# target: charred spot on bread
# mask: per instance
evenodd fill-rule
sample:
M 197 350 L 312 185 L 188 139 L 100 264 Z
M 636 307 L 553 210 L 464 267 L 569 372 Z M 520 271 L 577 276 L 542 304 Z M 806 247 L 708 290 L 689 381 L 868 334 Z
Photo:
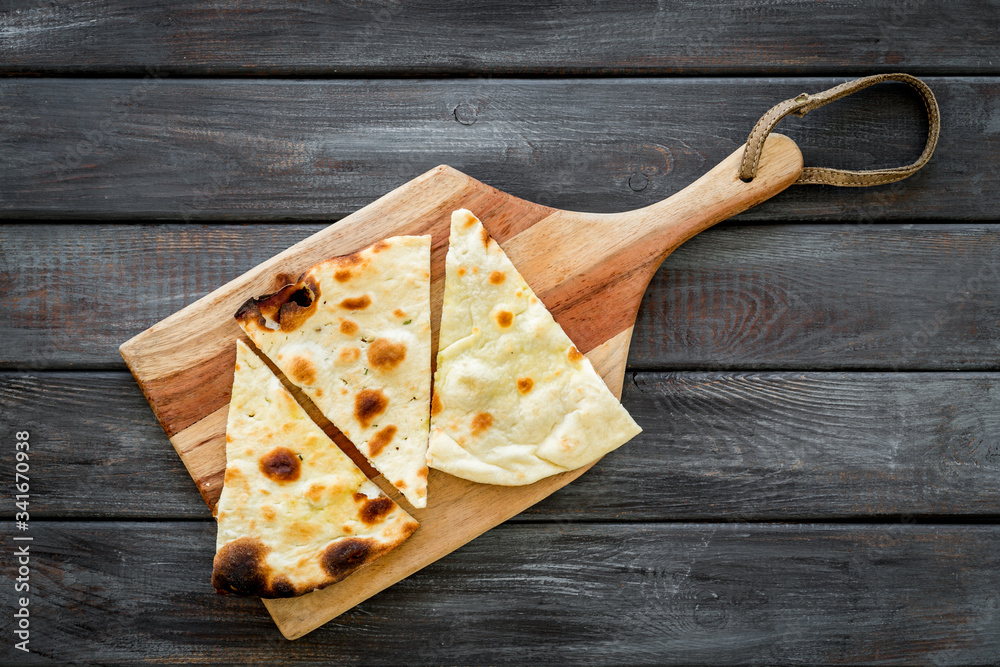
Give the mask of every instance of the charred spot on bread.
M 342 269 L 335 272 L 334 277 L 339 282 L 346 282 L 350 280 L 352 276 L 351 272 L 346 269 Z
M 379 522 L 394 509 L 395 503 L 389 498 L 384 496 L 380 496 L 376 498 L 369 498 L 361 494 L 356 494 L 355 498 L 361 502 L 361 507 L 359 513 L 362 522 L 369 526 Z
M 312 285 L 305 284 L 289 292 L 287 300 L 281 304 L 274 319 L 279 325 L 282 331 L 292 331 L 300 327 L 312 314 L 316 309 L 317 298 L 319 293 L 317 284 L 312 281 Z
M 376 457 L 393 439 L 398 429 L 395 425 L 389 425 L 376 432 L 374 436 L 368 441 L 368 449 L 369 457 Z
M 268 590 L 269 569 L 265 561 L 268 549 L 259 539 L 250 537 L 241 537 L 224 545 L 215 556 L 212 579 L 213 586 L 221 593 L 232 593 L 245 596 L 259 596 Z
M 375 559 L 378 555 L 374 539 L 350 537 L 340 539 L 330 544 L 321 554 L 320 563 L 324 571 L 335 581 L 339 581 L 360 567 Z
M 405 343 L 393 341 L 383 338 L 378 338 L 369 345 L 367 351 L 367 357 L 371 366 L 377 370 L 386 371 L 392 370 L 404 360 L 406 355 L 406 347 Z
M 490 283 L 495 285 L 499 285 L 503 283 L 506 279 L 506 275 L 504 271 L 494 270 L 490 275 L 489 279 Z
M 345 319 L 340 322 L 339 329 L 342 334 L 349 335 L 353 335 L 357 333 L 359 328 L 357 324 L 351 320 Z
M 280 598 L 293 597 L 297 595 L 296 587 L 285 577 L 276 577 L 270 584 L 269 595 L 263 597 Z
M 380 240 L 372 246 L 372 252 L 377 253 L 382 251 L 391 247 L 391 245 L 388 241 L 384 240 Z
M 256 299 L 252 298 L 242 304 L 234 316 L 237 321 L 247 325 L 253 324 L 262 329 L 266 329 L 266 321 L 259 309 Z
M 496 319 L 499 326 L 505 328 L 509 327 L 513 323 L 514 315 L 510 311 L 502 310 L 496 314 Z
M 483 226 L 480 231 L 482 241 L 485 246 L 488 250 L 491 239 L 490 235 L 486 229 Z
M 378 389 L 363 389 L 355 396 L 355 417 L 362 427 L 367 428 L 375 417 L 385 411 L 388 404 L 388 400 L 382 391 Z
M 286 447 L 277 447 L 260 458 L 259 465 L 260 471 L 271 480 L 278 482 L 290 482 L 299 479 L 301 472 L 301 462 L 294 452 Z
M 439 395 L 436 391 L 432 394 L 431 405 L 431 414 L 436 415 L 440 413 L 443 408 L 442 403 Z
M 367 308 L 371 303 L 371 298 L 367 295 L 363 295 L 355 298 L 346 298 L 340 302 L 340 306 L 349 310 L 361 310 Z
M 248 326 L 252 324 L 263 330 L 279 329 L 286 332 L 293 331 L 301 326 L 316 310 L 320 294 L 318 282 L 310 275 L 304 274 L 297 283 L 286 285 L 276 292 L 248 300 L 238 310 L 235 317 L 238 321 Z
M 269 550 L 259 539 L 251 537 L 241 537 L 224 545 L 215 556 L 213 569 L 212 584 L 219 593 L 268 598 L 281 598 L 294 597 L 300 593 L 287 577 L 281 576 L 272 578 L 271 569 L 266 563 L 266 557 Z
M 522 394 L 528 394 L 532 389 L 534 384 L 533 380 L 529 377 L 523 377 L 518 379 L 516 383 L 518 391 Z
M 571 345 L 567 353 L 567 357 L 571 362 L 578 363 L 584 358 L 584 355 L 579 352 L 575 345 Z

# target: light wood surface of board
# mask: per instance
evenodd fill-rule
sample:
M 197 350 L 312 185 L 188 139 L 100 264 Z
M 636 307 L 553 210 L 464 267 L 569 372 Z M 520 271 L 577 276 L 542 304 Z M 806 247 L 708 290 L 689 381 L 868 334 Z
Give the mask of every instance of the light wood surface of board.
M 642 296 L 656 268 L 675 248 L 699 232 L 782 191 L 796 180 L 802 168 L 802 155 L 792 140 L 772 133 L 764 149 L 757 178 L 746 184 L 737 175 L 742 148 L 688 187 L 665 200 L 645 208 L 618 214 L 596 214 L 562 211 L 512 197 L 444 165 L 435 168 L 335 224 L 298 243 L 124 343 L 119 350 L 209 507 L 214 511 L 222 486 L 225 464 L 225 415 L 230 396 L 235 356 L 234 339 L 243 335 L 232 316 L 247 298 L 273 291 L 323 259 L 356 251 L 388 236 L 432 234 L 432 314 L 434 350 L 444 285 L 444 264 L 452 210 L 466 207 L 478 216 L 581 351 L 585 352 L 617 397 L 621 392 L 631 332 Z M 264 601 L 284 637 L 298 638 L 367 598 L 438 559 L 557 490 L 585 472 L 589 466 L 521 487 L 502 487 L 476 484 L 431 470 L 426 510 L 414 510 L 379 476 L 374 481 L 422 523 L 417 532 L 398 549 L 340 583 L 302 597 Z M 361 457 L 327 421 L 308 410 L 358 462 Z

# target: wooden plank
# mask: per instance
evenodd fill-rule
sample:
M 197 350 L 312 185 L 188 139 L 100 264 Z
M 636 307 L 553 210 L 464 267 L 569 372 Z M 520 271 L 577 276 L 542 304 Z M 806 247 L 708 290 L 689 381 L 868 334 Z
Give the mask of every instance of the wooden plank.
M 210 516 L 190 479 L 129 373 L 22 373 L 0 372 L 0 426 L 5 434 L 27 429 L 30 433 L 32 478 L 31 513 L 34 518 L 54 516 L 125 519 L 147 517 L 204 518 Z M 3 510 L 6 516 L 13 516 L 13 507 Z
M 992 224 L 962 226 L 932 225 L 811 225 L 745 226 L 733 224 L 695 238 L 666 260 L 647 290 L 633 336 L 630 364 L 636 368 L 706 369 L 712 368 L 771 369 L 971 369 L 996 370 L 1000 365 L 1000 304 L 995 297 L 1000 289 L 1000 226 Z
M 1000 228 L 996 224 L 850 225 L 747 225 L 734 223 L 702 233 L 670 256 L 652 280 L 640 309 L 629 358 L 631 369 L 887 369 L 989 370 L 997 368 L 1000 346 L 1000 304 L 992 297 L 1000 284 Z M 11 250 L 0 255 L 0 300 L 7 305 L 0 323 L 0 369 L 72 368 L 123 368 L 117 345 L 294 243 L 324 228 L 318 223 L 231 225 L 48 225 L 34 224 L 0 226 L 0 246 Z
M 37 661 L 112 664 L 153 662 L 308 664 L 401 664 L 417 656 L 426 663 L 713 664 L 989 664 L 1000 654 L 1000 526 L 714 524 L 592 525 L 518 525 L 495 530 L 292 645 L 280 638 L 259 602 L 215 595 L 209 584 L 215 527 L 208 521 L 179 523 L 34 523 L 31 530 L 31 648 Z M 11 591 L 12 569 L 4 568 L 0 580 Z M 17 657 L 9 643 L 4 647 L 4 661 Z
M 622 211 L 652 204 L 683 188 L 742 145 L 755 121 L 774 103 L 805 91 L 821 91 L 844 79 L 799 79 L 399 80 L 309 81 L 179 80 L 161 77 L 148 79 L 0 79 L 0 161 L 7 166 L 0 188 L 0 214 L 10 217 L 97 219 L 330 220 L 343 217 L 438 164 L 447 164 L 506 192 L 558 208 L 604 212 Z M 1000 202 L 1000 78 L 930 78 L 942 110 L 943 131 L 935 158 L 920 174 L 898 184 L 864 189 L 798 186 L 740 217 L 745 221 L 839 220 L 850 221 L 994 219 Z M 870 89 L 800 119 L 787 118 L 779 128 L 801 144 L 807 164 L 867 168 L 906 164 L 919 154 L 925 135 L 922 104 L 900 83 Z
M 994 1 L 950 3 L 945 0 L 804 3 L 791 2 L 659 3 L 630 0 L 577 3 L 404 2 L 398 0 L 376 3 L 335 2 L 306 7 L 289 1 L 235 6 L 215 0 L 205 2 L 142 0 L 120 3 L 16 0 L 5 4 L 0 19 L 5 41 L 0 46 L 1 73 L 142 73 L 147 65 L 180 74 L 306 75 L 553 74 L 739 74 L 840 73 L 907 71 L 930 73 L 998 73 L 995 44 L 1000 6 Z
M 606 457 L 583 477 L 519 516 L 519 520 L 543 521 L 774 520 L 853 518 L 904 515 L 944 517 L 1000 515 L 1000 373 L 628 373 L 622 401 L 646 432 Z M 39 471 L 31 508 L 37 517 L 204 518 L 209 512 L 128 374 L 127 373 L 0 373 L 0 433 L 30 428 L 36 447 L 31 465 Z
M 0 255 L 0 297 L 6 305 L 0 333 L 5 343 L 0 367 L 27 370 L 56 366 L 94 368 L 125 368 L 117 349 L 121 343 L 291 245 L 325 227 L 321 224 L 282 224 L 240 226 L 172 225 L 28 225 L 0 225 L 0 245 L 8 250 Z

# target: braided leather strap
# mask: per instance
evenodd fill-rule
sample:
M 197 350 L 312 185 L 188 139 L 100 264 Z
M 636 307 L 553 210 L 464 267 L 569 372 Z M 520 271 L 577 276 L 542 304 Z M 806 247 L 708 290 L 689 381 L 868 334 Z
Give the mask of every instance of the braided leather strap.
M 868 87 L 886 81 L 895 81 L 905 83 L 917 91 L 924 103 L 929 123 L 927 142 L 919 158 L 913 164 L 895 168 L 861 171 L 814 167 L 805 167 L 795 184 L 823 184 L 846 187 L 862 187 L 890 183 L 907 178 L 925 165 L 932 156 L 938 140 L 940 129 L 940 112 L 935 98 L 929 87 L 920 79 L 904 73 L 892 73 L 866 77 L 847 82 L 825 91 L 814 94 L 804 93 L 775 105 L 758 121 L 749 135 L 740 168 L 740 179 L 750 181 L 756 175 L 762 148 L 767 137 L 779 121 L 790 113 L 800 117 L 812 110 Z

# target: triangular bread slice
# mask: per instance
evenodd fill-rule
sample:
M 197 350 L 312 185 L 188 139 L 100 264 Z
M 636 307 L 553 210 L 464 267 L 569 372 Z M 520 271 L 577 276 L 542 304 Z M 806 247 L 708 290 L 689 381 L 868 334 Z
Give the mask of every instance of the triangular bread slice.
M 266 365 L 241 341 L 237 341 L 237 358 L 227 426 L 227 462 L 224 486 L 217 508 L 218 534 L 212 581 L 218 592 L 271 598 L 296 596 L 333 584 L 403 543 L 419 524 L 380 491 L 337 445 L 312 421 Z
M 416 509 L 426 507 L 427 485 L 426 449 L 428 444 L 431 367 L 430 280 L 430 236 L 403 236 L 386 239 L 356 253 L 323 261 L 305 272 L 295 284 L 287 285 L 278 292 L 245 302 L 235 317 L 254 344 L 288 376 Z
M 428 462 L 431 467 L 476 482 L 505 485 L 521 485 L 583 466 L 622 445 L 641 431 L 593 368 L 589 360 L 581 354 L 476 217 L 465 209 L 453 213 L 446 265 L 446 279 L 432 407 L 432 420 Z

